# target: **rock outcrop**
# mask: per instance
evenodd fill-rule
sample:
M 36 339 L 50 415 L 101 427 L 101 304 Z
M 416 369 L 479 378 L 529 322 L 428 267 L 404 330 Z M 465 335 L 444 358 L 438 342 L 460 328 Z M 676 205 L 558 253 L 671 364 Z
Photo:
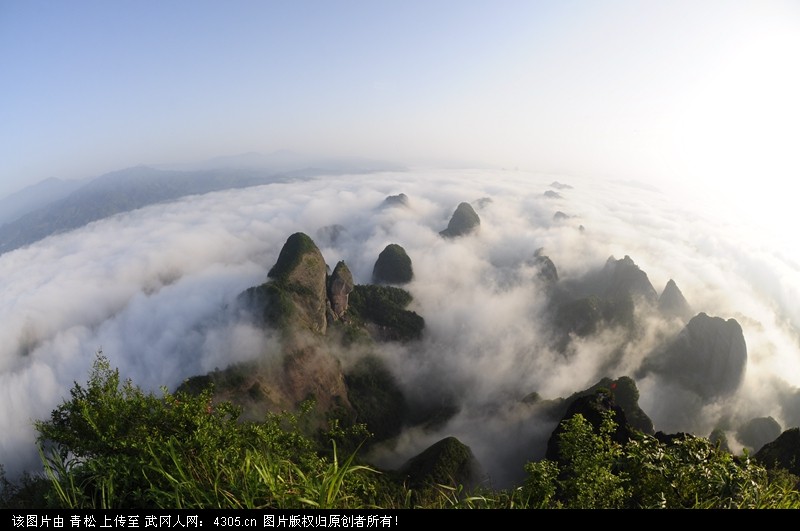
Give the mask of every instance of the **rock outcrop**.
M 616 260 L 613 256 L 609 258 L 600 273 L 599 278 L 601 285 L 601 295 L 606 298 L 618 298 L 630 296 L 635 298 L 640 297 L 649 302 L 654 303 L 658 300 L 656 291 L 650 282 L 646 273 L 637 266 L 630 256 L 626 255 L 623 259 Z
M 343 260 L 337 263 L 327 283 L 327 292 L 330 312 L 328 313 L 333 320 L 340 320 L 344 317 L 348 307 L 348 300 L 349 294 L 354 290 L 354 282 L 351 272 Z
M 541 249 L 538 249 L 534 256 L 528 263 L 537 269 L 537 278 L 545 282 L 546 284 L 551 285 L 557 283 L 559 278 L 556 266 L 548 256 L 542 254 Z
M 635 326 L 634 305 L 633 301 L 630 297 L 610 298 L 603 298 L 595 296 L 591 296 L 562 304 L 557 309 L 555 317 L 558 328 L 566 336 L 573 334 L 579 337 L 586 337 L 599 332 L 603 326 L 622 327 L 630 330 Z M 564 337 L 561 341 L 567 341 L 569 337 Z
M 676 317 L 687 321 L 692 315 L 692 310 L 686 299 L 674 280 L 670 279 L 658 299 L 658 309 L 664 315 L 671 317 Z
M 480 466 L 470 448 L 454 437 L 447 437 L 434 444 L 416 456 L 408 460 L 399 470 L 400 474 L 406 477 L 408 486 L 414 489 L 438 485 L 457 486 L 462 485 L 468 488 L 475 485 L 481 478 Z
M 424 319 L 414 312 L 406 309 L 412 300 L 411 294 L 405 290 L 394 286 L 356 285 L 350 296 L 349 311 L 354 321 L 364 323 L 365 327 L 373 339 L 379 341 L 409 341 L 419 339 L 425 326 Z
M 388 196 L 383 200 L 382 207 L 409 207 L 409 199 L 407 195 L 403 193 L 399 193 L 401 194 Z
M 343 315 L 347 308 L 347 296 L 352 289 L 352 277 L 343 262 L 338 264 L 331 283 L 327 283 L 327 267 L 320 251 L 311 238 L 300 231 L 290 236 L 282 247 L 276 262 L 269 271 L 267 282 L 244 291 L 239 297 L 239 301 L 250 316 L 267 328 L 277 328 L 282 334 L 279 348 L 265 352 L 263 358 L 254 362 L 246 369 L 230 367 L 224 371 L 210 374 L 205 380 L 215 385 L 215 397 L 230 400 L 243 406 L 248 418 L 261 416 L 268 411 L 292 410 L 307 398 L 313 398 L 316 404 L 317 421 L 324 423 L 324 415 L 335 408 L 344 412 L 351 411 L 341 365 L 330 349 L 326 338 L 328 309 L 332 314 L 334 305 L 339 315 Z M 329 292 L 334 294 L 333 305 L 329 302 Z M 198 377 L 195 384 L 203 384 L 204 378 Z
M 581 396 L 572 401 L 568 407 L 567 411 L 548 441 L 545 458 L 557 462 L 561 462 L 560 436 L 564 431 L 564 422 L 578 414 L 582 415 L 592 426 L 595 433 L 599 433 L 605 413 L 611 411 L 616 428 L 610 438 L 620 444 L 625 444 L 631 439 L 633 433 L 623 410 L 613 399 L 609 391 L 605 390 L 598 390 L 594 394 Z
M 281 371 L 272 372 L 270 376 L 274 386 L 281 390 L 283 395 L 288 398 L 288 408 L 292 409 L 305 400 L 313 397 L 318 413 L 323 414 L 337 408 L 344 412 L 350 410 L 350 405 L 342 367 L 338 359 L 322 344 L 311 342 L 304 345 L 298 344 L 284 355 Z
M 288 238 L 281 250 L 276 264 L 270 269 L 268 276 L 273 282 L 273 292 L 279 300 L 270 302 L 279 305 L 282 313 L 283 325 L 307 329 L 321 334 L 325 333 L 327 325 L 326 309 L 327 305 L 327 267 L 321 253 L 312 239 L 305 234 L 298 232 Z
M 438 233 L 445 238 L 453 238 L 470 234 L 478 229 L 480 225 L 480 218 L 469 203 L 461 202 L 458 206 L 451 218 L 446 229 Z
M 747 360 L 747 349 L 741 326 L 733 319 L 726 320 L 701 313 L 692 319 L 669 345 L 650 354 L 643 367 L 643 372 L 653 371 L 666 379 L 696 393 L 703 398 L 712 399 L 730 395 L 738 388 L 744 376 Z
M 630 427 L 649 435 L 654 435 L 654 426 L 652 421 L 639 405 L 639 390 L 634 380 L 626 375 L 614 380 L 610 378 L 603 378 L 591 387 L 573 394 L 566 398 L 559 398 L 554 400 L 544 401 L 535 392 L 525 397 L 524 402 L 547 404 L 546 410 L 549 417 L 555 419 L 570 418 L 567 414 L 569 405 L 574 403 L 580 397 L 592 397 L 599 392 L 606 393 L 622 410 Z
M 782 468 L 797 476 L 800 476 L 800 428 L 794 427 L 783 432 L 777 439 L 764 445 L 754 456 L 755 459 L 769 469 Z
M 373 282 L 379 284 L 404 284 L 410 282 L 413 278 L 413 270 L 411 260 L 403 247 L 397 244 L 388 244 L 379 255 L 373 269 Z
M 307 427 L 314 430 L 326 427 L 329 414 L 334 413 L 345 425 L 349 422 L 367 423 L 367 428 L 382 439 L 396 435 L 406 415 L 405 398 L 390 373 L 378 360 L 367 357 L 349 364 L 349 372 L 346 376 L 338 355 L 341 348 L 363 340 L 368 348 L 372 339 L 407 341 L 420 338 L 425 321 L 414 312 L 404 309 L 413 300 L 410 293 L 396 286 L 355 286 L 352 274 L 344 261 L 338 262 L 330 275 L 320 250 L 306 234 L 298 232 L 289 237 L 281 249 L 277 261 L 269 271 L 267 282 L 244 291 L 238 298 L 240 317 L 251 319 L 266 330 L 277 329 L 280 333 L 280 342 L 266 342 L 270 346 L 259 359 L 188 379 L 182 388 L 193 393 L 214 385 L 214 400 L 229 400 L 243 407 L 245 419 L 263 419 L 266 412 L 294 411 L 306 400 L 313 399 L 315 405 Z M 396 281 L 411 277 L 410 261 L 401 246 L 387 246 L 386 271 L 378 264 L 378 273 Z
M 406 400 L 394 376 L 383 361 L 379 357 L 370 355 L 357 361 L 345 374 L 345 380 L 348 391 L 348 397 L 355 411 L 358 421 L 367 424 L 373 436 L 370 443 L 378 442 L 399 435 L 408 414 L 408 408 Z

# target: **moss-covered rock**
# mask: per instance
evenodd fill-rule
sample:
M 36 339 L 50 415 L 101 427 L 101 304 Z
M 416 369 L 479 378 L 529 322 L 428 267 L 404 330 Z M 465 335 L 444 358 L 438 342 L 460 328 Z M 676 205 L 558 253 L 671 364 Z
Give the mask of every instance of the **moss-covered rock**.
M 453 486 L 473 486 L 480 478 L 480 467 L 470 448 L 454 437 L 448 437 L 439 441 L 408 461 L 401 467 L 400 472 L 406 478 L 408 486 L 413 489 L 417 489 L 428 486 L 442 485 Z
M 374 356 L 368 356 L 358 361 L 345 375 L 345 381 L 347 386 L 349 399 L 356 414 L 356 422 L 365 423 L 368 429 L 374 436 L 370 442 L 378 442 L 395 436 L 399 434 L 407 416 L 407 406 L 405 398 L 394 377 L 381 359 Z
M 406 341 L 419 339 L 425 326 L 424 319 L 414 312 L 405 309 L 412 300 L 410 293 L 403 289 L 391 286 L 361 285 L 356 285 L 349 299 L 350 316 L 353 320 L 367 325 L 372 324 L 372 330 L 374 338 L 380 340 L 393 340 Z
M 309 330 L 324 335 L 327 325 L 327 291 L 326 286 L 327 268 L 321 253 L 311 238 L 302 233 L 295 233 L 289 237 L 282 248 L 277 261 L 267 274 L 270 279 L 267 283 L 248 289 L 240 295 L 239 301 L 252 313 L 263 318 L 265 324 L 287 330 Z
M 279 281 L 289 279 L 290 275 L 297 277 L 301 260 L 308 255 L 315 255 L 320 252 L 316 245 L 311 238 L 302 232 L 291 234 L 284 244 L 279 254 L 278 260 L 269 271 L 268 277 Z
M 404 284 L 410 282 L 413 278 L 413 270 L 411 260 L 403 247 L 397 244 L 388 244 L 379 255 L 374 265 L 372 278 L 374 283 L 379 284 Z
M 451 218 L 446 229 L 440 232 L 440 235 L 446 238 L 452 238 L 467 235 L 477 230 L 480 225 L 480 218 L 469 203 L 463 202 L 459 204 Z

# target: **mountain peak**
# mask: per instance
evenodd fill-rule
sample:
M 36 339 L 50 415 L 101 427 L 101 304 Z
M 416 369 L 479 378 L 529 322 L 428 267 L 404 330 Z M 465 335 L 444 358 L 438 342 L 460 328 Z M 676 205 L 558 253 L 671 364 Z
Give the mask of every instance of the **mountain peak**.
M 446 229 L 439 233 L 446 238 L 452 238 L 469 234 L 477 230 L 480 225 L 480 218 L 470 204 L 465 201 L 459 204 L 451 218 Z
M 693 314 L 689 304 L 673 279 L 670 279 L 658 299 L 658 307 L 662 314 L 687 320 Z
M 605 278 L 605 287 L 603 296 L 614 298 L 625 296 L 640 296 L 649 302 L 657 302 L 657 293 L 649 280 L 646 273 L 640 269 L 629 255 L 625 255 L 622 259 L 616 260 L 612 255 L 607 261 L 602 273 Z

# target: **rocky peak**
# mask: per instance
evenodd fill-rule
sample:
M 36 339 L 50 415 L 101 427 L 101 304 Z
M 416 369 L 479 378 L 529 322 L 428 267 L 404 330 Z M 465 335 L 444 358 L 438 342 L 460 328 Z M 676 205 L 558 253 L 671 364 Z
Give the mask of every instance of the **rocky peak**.
M 379 284 L 383 283 L 390 284 L 404 284 L 410 282 L 413 277 L 413 271 L 411 261 L 404 248 L 397 244 L 388 244 L 379 255 L 373 269 L 373 282 Z
M 568 407 L 567 411 L 548 441 L 546 454 L 546 458 L 553 461 L 560 461 L 560 436 L 564 431 L 563 423 L 578 414 L 582 415 L 592 426 L 595 432 L 598 433 L 605 413 L 611 410 L 617 428 L 611 436 L 614 441 L 625 445 L 631 438 L 633 433 L 623 409 L 616 403 L 608 390 L 599 390 L 592 394 L 580 396 L 572 401 Z
M 335 267 L 328 280 L 327 288 L 328 300 L 330 306 L 330 310 L 333 320 L 339 320 L 343 318 L 348 308 L 348 300 L 349 294 L 354 290 L 354 281 L 351 273 L 344 261 L 339 261 Z
M 327 296 L 326 282 L 327 272 L 325 262 L 319 249 L 310 237 L 299 231 L 288 238 L 281 250 L 277 261 L 267 275 L 274 281 L 284 311 L 291 314 L 288 324 L 305 328 L 324 334 L 326 330 L 327 320 L 326 316 Z
M 401 193 L 397 195 L 391 195 L 386 197 L 382 205 L 384 207 L 409 207 L 409 199 L 407 195 L 403 193 Z
M 693 314 L 690 306 L 681 291 L 678 287 L 674 280 L 670 279 L 661 294 L 658 300 L 658 309 L 663 314 L 672 317 L 677 317 L 686 320 Z
M 549 257 L 543 254 L 544 250 L 540 248 L 535 251 L 533 258 L 527 261 L 529 265 L 534 266 L 537 270 L 537 278 L 544 281 L 547 285 L 555 284 L 558 280 L 558 274 L 556 266 Z
M 705 398 L 714 398 L 730 395 L 738 388 L 744 376 L 747 360 L 747 349 L 741 326 L 733 319 L 726 320 L 701 313 L 693 318 L 667 347 L 651 354 L 645 364 L 645 370 L 652 370 L 669 380 L 673 381 Z
M 477 230 L 480 225 L 480 218 L 469 203 L 461 202 L 458 206 L 450 220 L 447 228 L 439 233 L 444 237 L 451 238 L 467 235 Z
M 421 453 L 407 461 L 400 469 L 400 473 L 407 477 L 409 486 L 418 489 L 427 486 L 444 485 L 459 486 L 457 485 L 474 486 L 482 475 L 480 466 L 470 448 L 454 437 L 447 437 L 429 447 Z
M 787 470 L 792 474 L 800 476 L 800 428 L 795 427 L 785 431 L 773 441 L 764 445 L 753 457 L 769 469 L 779 468 L 783 468 Z
M 629 256 L 625 255 L 623 259 L 616 260 L 613 256 L 608 259 L 602 271 L 604 286 L 603 297 L 614 298 L 629 296 L 639 296 L 650 302 L 655 303 L 658 297 L 655 289 L 650 282 L 645 272 L 641 270 Z

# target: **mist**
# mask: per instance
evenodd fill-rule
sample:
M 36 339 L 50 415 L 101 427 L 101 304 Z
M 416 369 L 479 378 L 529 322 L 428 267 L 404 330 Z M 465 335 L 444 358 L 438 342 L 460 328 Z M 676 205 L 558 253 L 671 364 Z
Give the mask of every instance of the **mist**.
M 554 348 L 548 289 L 530 262 L 538 249 L 555 263 L 560 282 L 569 282 L 601 268 L 609 257 L 631 256 L 659 293 L 672 278 L 696 312 L 737 320 L 744 331 L 748 356 L 744 380 L 736 393 L 722 400 L 698 402 L 696 395 L 652 374 L 637 379 L 642 407 L 659 431 L 687 431 L 706 436 L 718 425 L 731 429 L 751 417 L 772 415 L 785 429 L 800 416 L 788 401 L 800 384 L 800 277 L 797 264 L 784 250 L 768 248 L 730 221 L 696 209 L 675 192 L 621 182 L 503 170 L 417 170 L 323 177 L 206 194 L 122 214 L 0 256 L 0 430 L 0 461 L 10 475 L 38 467 L 33 420 L 48 418 L 50 411 L 68 396 L 74 381 L 85 382 L 96 353 L 101 350 L 122 375 L 147 391 L 174 390 L 185 378 L 278 351 L 272 333 L 236 320 L 227 310 L 242 290 L 263 282 L 288 236 L 301 230 L 313 238 L 330 267 L 344 259 L 358 284 L 369 283 L 377 256 L 388 243 L 402 244 L 412 261 L 415 277 L 406 287 L 414 297 L 411 308 L 426 319 L 423 339 L 407 344 L 380 344 L 378 353 L 394 374 L 410 402 L 451 400 L 458 412 L 444 424 L 430 429 L 412 428 L 374 449 L 369 458 L 383 466 L 395 466 L 444 436 L 454 435 L 471 448 L 494 482 L 503 485 L 515 479 L 525 461 L 540 458 L 555 421 L 544 419 L 523 398 L 535 392 L 545 399 L 563 397 L 591 386 L 603 377 L 632 376 L 646 355 L 686 324 L 636 309 L 643 330 L 632 340 L 611 327 L 586 338 L 573 338 L 564 353 Z M 457 204 L 471 202 L 482 221 L 477 233 L 453 240 L 440 237 Z M 384 198 L 400 193 L 408 195 L 409 207 L 382 208 Z M 557 180 L 571 187 L 550 187 Z

